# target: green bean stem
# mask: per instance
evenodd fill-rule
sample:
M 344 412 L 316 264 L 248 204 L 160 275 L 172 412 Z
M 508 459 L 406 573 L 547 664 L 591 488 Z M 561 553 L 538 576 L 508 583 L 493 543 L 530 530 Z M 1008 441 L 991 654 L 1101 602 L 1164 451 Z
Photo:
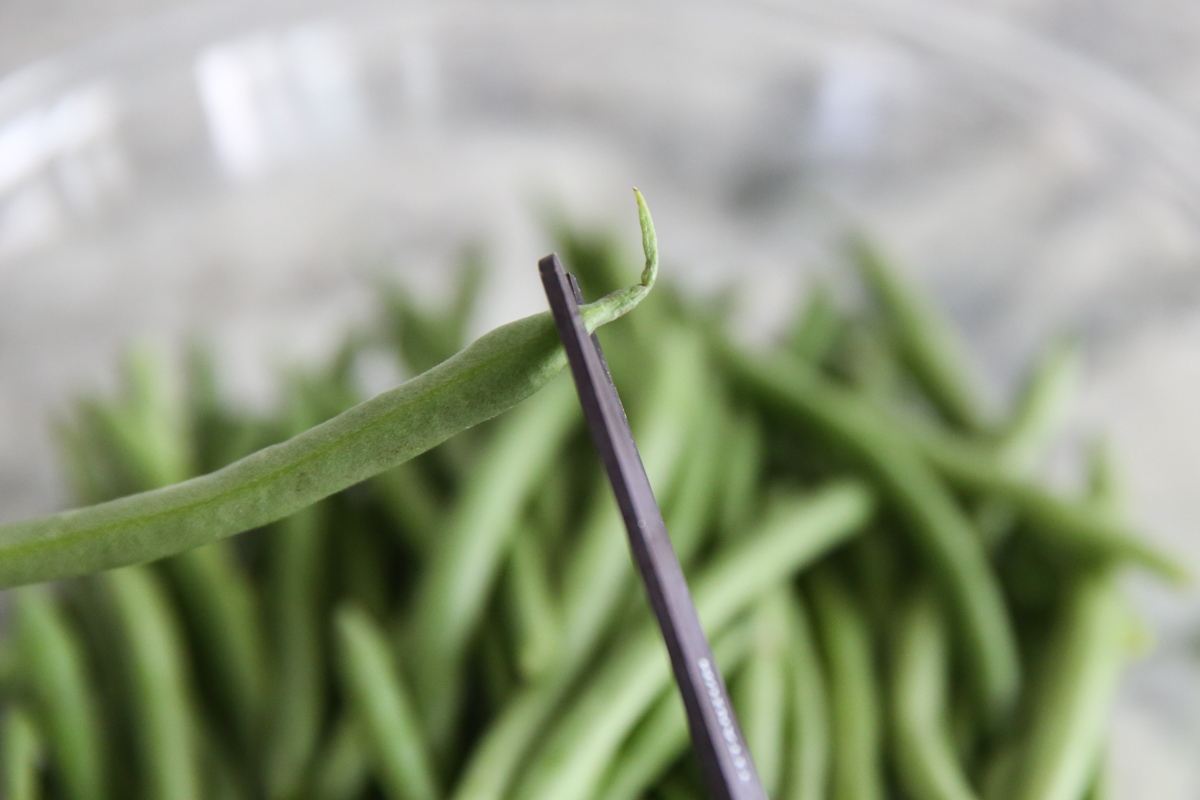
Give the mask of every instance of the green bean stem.
M 70 800 L 100 800 L 108 795 L 105 777 L 105 756 L 95 691 L 91 683 L 82 641 L 45 587 L 30 587 L 17 592 L 15 608 L 16 641 L 19 649 L 23 679 L 29 684 L 59 778 L 64 796 Z
M 907 795 L 915 800 L 977 800 L 951 742 L 947 725 L 947 699 L 950 671 L 949 644 L 935 593 L 922 586 L 902 611 L 893 652 L 891 695 L 894 761 L 900 781 Z
M 810 586 L 829 678 L 833 749 L 831 799 L 836 800 L 880 800 L 884 799 L 882 749 L 882 724 L 874 665 L 871 631 L 863 613 L 837 575 L 825 567 L 812 575 Z
M 351 606 L 344 606 L 334 615 L 338 643 L 340 674 L 344 691 L 348 698 L 373 761 L 376 775 L 389 800 L 437 800 L 439 792 L 430 753 L 410 698 L 393 657 L 387 638 L 378 625 L 362 610 Z

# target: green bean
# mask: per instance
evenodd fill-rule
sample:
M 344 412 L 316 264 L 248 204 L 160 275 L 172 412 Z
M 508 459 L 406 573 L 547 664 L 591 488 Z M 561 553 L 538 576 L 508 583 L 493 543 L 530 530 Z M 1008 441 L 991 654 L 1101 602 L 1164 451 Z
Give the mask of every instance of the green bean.
M 1036 465 L 1048 441 L 1060 426 L 1077 389 L 1081 363 L 1077 344 L 1072 340 L 1058 340 L 1042 353 L 1027 379 L 1011 416 L 995 445 L 996 463 L 1016 475 L 1029 476 Z M 976 513 L 978 526 L 990 550 L 995 551 L 1013 528 L 1018 516 L 1017 510 L 1010 501 L 989 497 L 982 501 Z
M 849 386 L 859 391 L 861 395 L 882 408 L 889 408 L 897 405 L 911 394 L 911 384 L 905 381 L 906 376 L 895 352 L 895 347 L 874 319 L 855 319 L 846 324 L 838 354 L 841 358 L 832 364 L 844 377 Z
M 992 494 L 1012 503 L 1029 526 L 1032 533 L 1049 545 L 1094 558 L 1113 558 L 1137 564 L 1177 583 L 1190 581 L 1190 574 L 1186 567 L 1130 531 L 1128 526 L 1105 511 L 1092 505 L 1071 502 L 1058 498 L 1027 479 L 1013 476 L 971 445 L 913 426 L 910 431 L 930 463 L 952 483 L 964 489 Z
M 517 666 L 526 681 L 537 679 L 551 667 L 558 653 L 562 632 L 556 602 L 549 579 L 547 562 L 541 543 L 534 532 L 526 528 L 519 531 L 512 542 L 508 579 L 505 583 L 508 604 L 513 622 Z
M 531 685 L 509 702 L 492 722 L 482 738 L 471 753 L 460 774 L 451 796 L 455 800 L 502 800 L 535 738 L 539 735 L 571 684 L 555 673 L 548 679 Z
M 505 417 L 485 452 L 477 460 L 443 536 L 432 547 L 428 561 L 419 577 L 413 609 L 412 646 L 423 655 L 411 665 L 418 706 L 435 753 L 446 752 L 459 714 L 462 669 L 465 650 L 481 616 L 516 529 L 524 502 L 544 473 L 550 469 L 561 446 L 580 416 L 573 386 L 565 374 L 513 413 Z
M 998 447 L 998 458 L 1001 463 L 1015 471 L 1025 473 L 1032 469 L 1046 442 L 1061 425 L 1078 390 L 1081 370 L 1081 360 L 1078 343 L 1072 339 L 1055 341 L 1043 352 L 1027 380 L 1011 419 L 1001 437 Z
M 597 800 L 636 800 L 676 762 L 688 751 L 690 740 L 686 715 L 677 689 L 670 686 L 654 705 L 622 747 L 599 794 Z M 741 623 L 725 631 L 713 644 L 714 657 L 723 675 L 732 676 L 740 670 L 751 648 L 753 638 L 751 626 Z
M 135 724 L 134 731 L 141 787 L 147 800 L 198 800 L 201 796 L 197 752 L 197 734 L 183 638 L 163 586 L 153 572 L 143 567 L 130 567 L 105 573 L 99 581 L 115 613 L 121 632 L 127 684 Z
M 386 636 L 365 612 L 352 606 L 343 606 L 335 615 L 340 671 L 343 689 L 349 700 L 372 758 L 376 774 L 387 796 L 393 800 L 437 800 L 439 793 L 431 757 L 413 706 L 392 656 Z
M 825 380 L 804 364 L 787 359 L 755 358 L 724 347 L 724 356 L 736 379 L 754 391 L 765 402 L 798 423 L 813 425 L 851 450 L 873 472 L 901 514 L 917 545 L 935 568 L 944 592 L 950 597 L 965 642 L 977 699 L 990 725 L 1001 726 L 1012 710 L 1020 685 L 1020 669 L 1015 640 L 1000 588 L 978 536 L 951 494 L 911 442 L 866 400 Z
M 312 503 L 410 459 L 463 430 L 492 417 L 532 395 L 561 370 L 566 361 L 551 316 L 546 312 L 499 327 L 435 368 L 280 444 L 268 447 L 218 471 L 168 487 L 46 517 L 0 526 L 0 587 L 39 582 L 161 558 L 281 519 Z M 639 214 L 647 260 L 641 283 L 602 298 L 582 309 L 589 331 L 626 314 L 644 298 L 657 276 L 657 251 L 648 209 L 638 194 Z
M 201 719 L 198 726 L 198 732 L 200 739 L 200 765 L 203 789 L 202 796 L 207 800 L 246 800 L 250 794 L 246 784 L 246 774 L 236 762 L 244 759 L 234 757 L 227 743 L 210 724 L 205 724 L 205 720 Z
M 951 325 L 903 277 L 898 270 L 887 264 L 874 248 L 860 240 L 855 247 L 855 262 L 867 285 L 889 321 L 901 355 L 930 400 L 948 421 L 967 430 L 978 431 L 985 427 L 982 405 L 969 379 L 965 351 Z
M 1121 595 L 1110 570 L 1101 570 L 1079 576 L 1069 591 L 1054 631 L 1030 705 L 1030 716 L 1012 796 L 1015 800 L 1073 800 L 1084 795 L 1101 760 L 1107 719 L 1127 655 L 1131 628 L 1130 610 Z
M 521 684 L 517 669 L 510 654 L 504 627 L 492 612 L 485 618 L 479 638 L 479 665 L 483 687 L 488 707 L 493 712 L 503 708 Z
M 727 430 L 727 439 L 722 449 L 726 477 L 720 512 L 720 530 L 724 537 L 735 536 L 744 531 L 757 504 L 756 494 L 760 481 L 764 451 L 763 434 L 755 417 L 747 413 L 740 413 L 735 416 Z
M 267 720 L 267 739 L 264 752 L 264 774 L 267 796 L 271 798 L 291 798 L 299 792 L 318 741 L 325 700 L 325 664 L 323 653 L 321 608 L 323 600 L 321 589 L 326 571 L 324 520 L 327 503 L 302 510 L 286 519 L 271 532 L 268 583 L 270 628 L 273 633 L 271 667 L 272 681 Z
M 871 633 L 863 613 L 839 578 L 825 566 L 810 577 L 810 586 L 830 683 L 830 702 L 833 747 L 831 797 L 835 800 L 883 800 L 885 793 L 882 778 L 882 722 L 877 694 Z
M 89 675 L 83 645 L 78 635 L 44 587 L 30 587 L 17 592 L 15 607 L 16 642 L 19 648 L 23 679 L 29 684 L 64 795 L 72 800 L 98 800 L 107 796 L 104 747 L 95 694 Z
M 519 800 L 582 800 L 588 797 L 626 735 L 672 678 L 659 632 L 649 623 L 618 646 L 549 734 L 513 794 Z M 868 495 L 857 484 L 847 483 L 829 487 L 812 497 L 779 499 L 756 536 L 712 564 L 693 584 L 693 595 L 701 623 L 709 632 L 719 632 L 737 612 L 778 585 L 780 581 L 849 535 L 864 521 L 870 506 Z
M 177 588 L 184 617 L 195 636 L 197 660 L 201 663 L 225 717 L 231 720 L 243 747 L 255 743 L 261 731 L 267 684 L 265 642 L 257 599 L 249 578 L 233 550 L 222 541 L 172 558 L 165 565 L 173 584 Z
M 792 644 L 789 655 L 791 701 L 790 714 L 791 728 L 789 765 L 787 779 L 781 796 L 782 800 L 823 800 L 826 796 L 830 762 L 830 724 L 826 680 L 815 635 L 807 608 L 801 598 L 793 594 L 790 605 Z
M 39 800 L 42 795 L 40 768 L 43 755 L 41 736 L 31 715 L 18 705 L 13 704 L 5 708 L 0 743 L 3 759 L 3 796 L 9 800 Z
M 677 489 L 669 498 L 664 508 L 664 516 L 673 547 L 681 564 L 687 567 L 705 543 L 705 535 L 715 514 L 720 481 L 725 470 L 722 461 L 723 428 L 717 414 L 717 402 L 709 400 L 716 391 L 711 380 L 706 380 L 700 387 L 701 406 L 696 416 L 698 421 L 693 427 Z
M 809 292 L 804 307 L 787 339 L 787 346 L 793 354 L 813 365 L 820 365 L 828 356 L 836 340 L 842 324 L 841 316 L 828 285 L 819 281 Z
M 570 672 L 578 668 L 590 655 L 618 609 L 633 576 L 624 525 L 606 481 L 601 476 L 590 515 L 563 569 L 563 650 L 558 668 Z M 657 493 L 665 499 L 680 473 L 692 419 L 700 404 L 694 389 L 704 374 L 703 352 L 695 338 L 678 329 L 664 334 L 659 349 L 659 365 L 650 394 L 650 404 L 641 423 L 635 414 L 634 432 L 652 486 L 660 487 Z
M 425 551 L 435 540 L 438 524 L 443 513 L 436 500 L 436 494 L 427 477 L 416 461 L 409 461 L 380 473 L 372 479 L 385 510 L 399 529 L 406 542 L 418 551 Z
M 736 683 L 733 700 L 747 745 L 753 756 L 759 777 L 768 797 L 778 797 L 783 769 L 784 734 L 787 716 L 787 652 L 790 648 L 790 631 L 787 587 L 780 587 L 763 598 L 752 613 L 753 646 L 743 672 Z
M 352 712 L 346 712 L 338 718 L 316 764 L 311 781 L 312 791 L 312 800 L 353 800 L 364 794 L 369 778 L 369 764 L 366 748 L 356 715 Z
M 976 800 L 977 796 L 971 787 L 952 745 L 947 727 L 947 699 L 950 670 L 949 644 L 935 594 L 928 587 L 920 587 L 902 611 L 893 653 L 891 691 L 894 763 L 906 795 L 914 800 Z

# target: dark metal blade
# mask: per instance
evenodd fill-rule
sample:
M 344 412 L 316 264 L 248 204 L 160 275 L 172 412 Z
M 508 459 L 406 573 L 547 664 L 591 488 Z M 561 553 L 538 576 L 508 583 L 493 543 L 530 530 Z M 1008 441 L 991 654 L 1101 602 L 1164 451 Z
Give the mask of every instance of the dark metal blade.
M 671 544 L 623 409 L 596 336 L 588 334 L 579 307 L 582 302 L 574 277 L 566 274 L 556 254 L 549 255 L 538 262 L 541 277 L 569 362 L 590 432 L 606 469 L 629 535 L 630 545 L 662 632 L 687 714 L 692 741 L 713 800 L 767 800 L 696 611 L 683 573 Z

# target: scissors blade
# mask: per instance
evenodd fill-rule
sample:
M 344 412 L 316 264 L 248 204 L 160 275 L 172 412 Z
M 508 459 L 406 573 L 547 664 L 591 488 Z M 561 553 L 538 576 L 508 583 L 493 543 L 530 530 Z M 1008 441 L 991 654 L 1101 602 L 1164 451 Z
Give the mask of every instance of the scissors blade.
M 568 360 L 591 435 L 605 467 L 629 535 L 630 546 L 667 647 L 674 674 L 684 702 L 692 741 L 713 800 L 767 800 L 765 795 L 677 559 L 597 338 L 588 333 L 579 308 L 582 300 L 575 277 L 566 273 L 556 253 L 539 260 L 539 271 Z

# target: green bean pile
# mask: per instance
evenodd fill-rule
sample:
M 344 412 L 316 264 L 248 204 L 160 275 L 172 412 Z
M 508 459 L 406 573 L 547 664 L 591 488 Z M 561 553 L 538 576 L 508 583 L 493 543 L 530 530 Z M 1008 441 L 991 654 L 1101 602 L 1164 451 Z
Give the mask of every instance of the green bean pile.
M 280 411 L 257 416 L 222 403 L 209 358 L 193 352 L 182 382 L 145 353 L 130 356 L 120 393 L 82 402 L 57 428 L 75 496 L 87 509 L 0 528 L 0 578 L 8 585 L 82 576 L 14 590 L 0 670 L 5 798 L 219 800 L 680 800 L 705 796 L 664 648 L 632 568 L 621 520 L 593 450 L 552 328 L 543 314 L 500 329 L 462 351 L 480 271 L 469 265 L 451 304 L 433 311 L 396 288 L 382 293 L 382 323 L 354 334 L 327 368 L 288 376 Z M 1142 633 L 1114 581 L 1119 568 L 1136 564 L 1177 580 L 1181 570 L 1130 531 L 1105 451 L 1096 449 L 1086 492 L 1071 498 L 1044 489 L 1036 468 L 1070 397 L 1076 352 L 1064 342 L 1048 347 L 1006 420 L 984 413 L 951 330 L 930 306 L 871 250 L 853 251 L 870 301 L 850 310 L 815 288 L 784 341 L 770 352 L 748 352 L 728 338 L 721 303 L 686 301 L 667 285 L 601 338 L 663 512 L 767 791 L 773 800 L 1076 800 L 1103 797 L 1105 721 L 1119 675 Z M 642 203 L 647 268 L 640 285 L 621 292 L 624 264 L 606 240 L 563 233 L 561 252 L 594 304 L 589 324 L 608 322 L 643 299 L 658 266 L 652 226 Z M 417 379 L 363 404 L 354 375 L 359 354 L 385 346 Z

